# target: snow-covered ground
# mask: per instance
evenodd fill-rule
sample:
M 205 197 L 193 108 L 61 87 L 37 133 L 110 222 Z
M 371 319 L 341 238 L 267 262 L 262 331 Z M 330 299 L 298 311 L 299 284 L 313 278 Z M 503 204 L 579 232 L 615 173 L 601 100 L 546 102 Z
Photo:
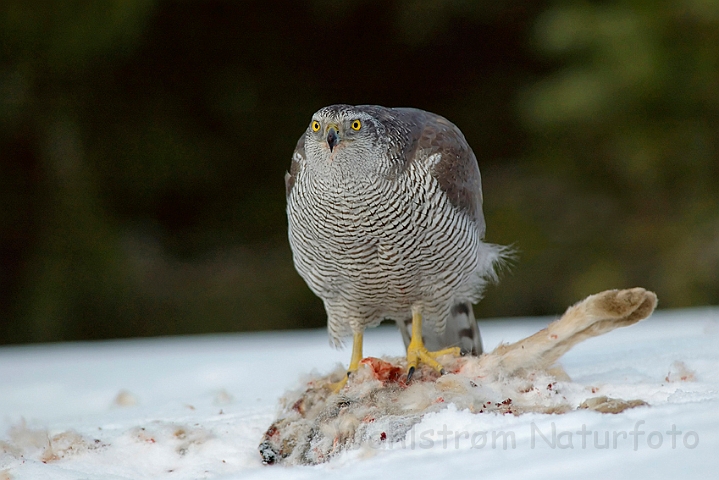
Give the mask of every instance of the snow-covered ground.
M 600 395 L 647 400 L 652 406 L 632 409 L 616 415 L 577 410 L 563 415 L 528 414 L 520 416 L 470 413 L 451 408 L 427 416 L 411 430 L 405 441 L 378 449 L 368 448 L 345 453 L 327 464 L 311 467 L 263 466 L 256 447 L 277 412 L 277 400 L 288 389 L 297 387 L 303 375 L 313 370 L 327 372 L 349 359 L 349 352 L 330 349 L 325 331 L 311 331 L 171 338 L 11 347 L 0 348 L 0 479 L 53 479 L 338 478 L 382 478 L 387 475 L 418 478 L 554 478 L 612 479 L 663 478 L 716 478 L 719 471 L 719 308 L 709 308 L 658 312 L 643 322 L 579 344 L 561 362 L 575 383 L 596 387 Z M 546 326 L 551 318 L 494 320 L 480 323 L 486 348 L 527 336 Z M 365 356 L 401 355 L 404 349 L 397 329 L 385 326 L 366 332 Z

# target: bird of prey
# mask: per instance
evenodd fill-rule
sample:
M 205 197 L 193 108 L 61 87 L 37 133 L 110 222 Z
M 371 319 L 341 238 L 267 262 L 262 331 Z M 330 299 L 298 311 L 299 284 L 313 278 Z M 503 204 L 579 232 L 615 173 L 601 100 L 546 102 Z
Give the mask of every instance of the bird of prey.
M 295 148 L 289 172 L 285 175 L 289 240 L 296 269 L 311 289 L 325 304 L 331 341 L 337 347 L 345 337 L 353 335 L 353 349 L 347 377 L 357 369 L 362 356 L 363 331 L 387 319 L 396 320 L 407 346 L 408 382 L 421 362 L 443 372 L 436 358 L 442 354 L 482 353 L 481 339 L 471 306 L 480 300 L 486 283 L 497 280 L 497 269 L 507 255 L 508 248 L 483 242 L 485 222 L 482 210 L 481 178 L 476 158 L 460 130 L 445 118 L 419 109 L 372 106 L 333 105 L 317 110 Z

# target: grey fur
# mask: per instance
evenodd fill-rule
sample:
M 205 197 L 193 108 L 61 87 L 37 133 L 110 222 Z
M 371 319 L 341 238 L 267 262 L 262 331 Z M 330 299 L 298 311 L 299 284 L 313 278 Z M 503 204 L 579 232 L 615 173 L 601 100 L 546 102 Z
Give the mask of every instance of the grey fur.
M 506 247 L 484 243 L 485 222 L 482 211 L 481 177 L 475 156 L 459 129 L 443 117 L 417 109 L 367 106 L 331 105 L 316 112 L 312 120 L 320 123 L 319 131 L 313 131 L 312 122 L 298 142 L 286 180 L 289 237 L 296 269 L 312 290 L 323 300 L 328 316 L 328 330 L 333 343 L 338 346 L 343 338 L 388 319 L 397 321 L 405 341 L 410 341 L 406 326 L 413 306 L 420 306 L 423 316 L 423 336 L 429 350 L 455 346 L 474 354 L 482 353 L 481 341 L 472 310 L 472 304 L 480 300 L 486 283 L 497 279 L 496 270 L 506 253 Z M 326 139 L 331 127 L 339 132 L 340 142 L 331 152 Z M 362 127 L 356 132 L 351 125 L 357 119 Z

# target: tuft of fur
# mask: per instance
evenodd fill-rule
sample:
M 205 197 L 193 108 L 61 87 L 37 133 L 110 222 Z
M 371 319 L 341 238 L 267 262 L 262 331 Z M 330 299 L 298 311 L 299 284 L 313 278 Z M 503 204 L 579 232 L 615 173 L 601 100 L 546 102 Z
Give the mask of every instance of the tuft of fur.
M 648 404 L 640 400 L 623 400 L 604 397 L 587 398 L 573 403 L 560 391 L 573 389 L 564 371 L 555 365 L 556 361 L 577 343 L 620 327 L 627 326 L 646 318 L 653 312 L 657 301 L 655 294 L 641 288 L 612 290 L 593 295 L 569 308 L 561 318 L 530 337 L 511 344 L 502 344 L 489 354 L 456 358 L 449 356 L 439 358 L 447 374 L 440 377 L 431 367 L 423 366 L 416 372 L 410 385 L 405 382 L 406 358 L 367 358 L 362 361 L 363 367 L 353 374 L 346 387 L 337 394 L 328 385 L 340 380 L 346 371 L 340 367 L 328 375 L 311 377 L 302 388 L 288 393 L 281 399 L 279 416 L 267 430 L 259 446 L 264 464 L 312 465 L 325 462 L 343 451 L 367 445 L 401 441 L 408 431 L 428 413 L 440 411 L 450 404 L 477 414 L 491 413 L 519 415 L 530 412 L 559 414 L 580 408 L 606 413 L 613 413 Z
M 100 440 L 92 440 L 81 435 L 73 430 L 69 430 L 54 434 L 44 429 L 29 429 L 24 421 L 9 430 L 9 442 L 0 441 L 0 459 L 3 453 L 11 458 L 35 458 L 46 464 L 89 451 L 104 447 Z

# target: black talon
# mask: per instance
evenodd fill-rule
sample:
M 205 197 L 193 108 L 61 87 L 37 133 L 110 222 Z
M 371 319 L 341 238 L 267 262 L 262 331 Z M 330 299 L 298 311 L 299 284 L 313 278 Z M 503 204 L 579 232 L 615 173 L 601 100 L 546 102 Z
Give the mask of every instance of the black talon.
M 407 376 L 407 383 L 409 383 L 410 382 L 413 375 L 415 371 L 415 367 L 413 365 L 409 370 Z
M 443 368 L 441 369 L 440 370 L 440 375 L 445 375 L 446 373 L 446 372 Z

